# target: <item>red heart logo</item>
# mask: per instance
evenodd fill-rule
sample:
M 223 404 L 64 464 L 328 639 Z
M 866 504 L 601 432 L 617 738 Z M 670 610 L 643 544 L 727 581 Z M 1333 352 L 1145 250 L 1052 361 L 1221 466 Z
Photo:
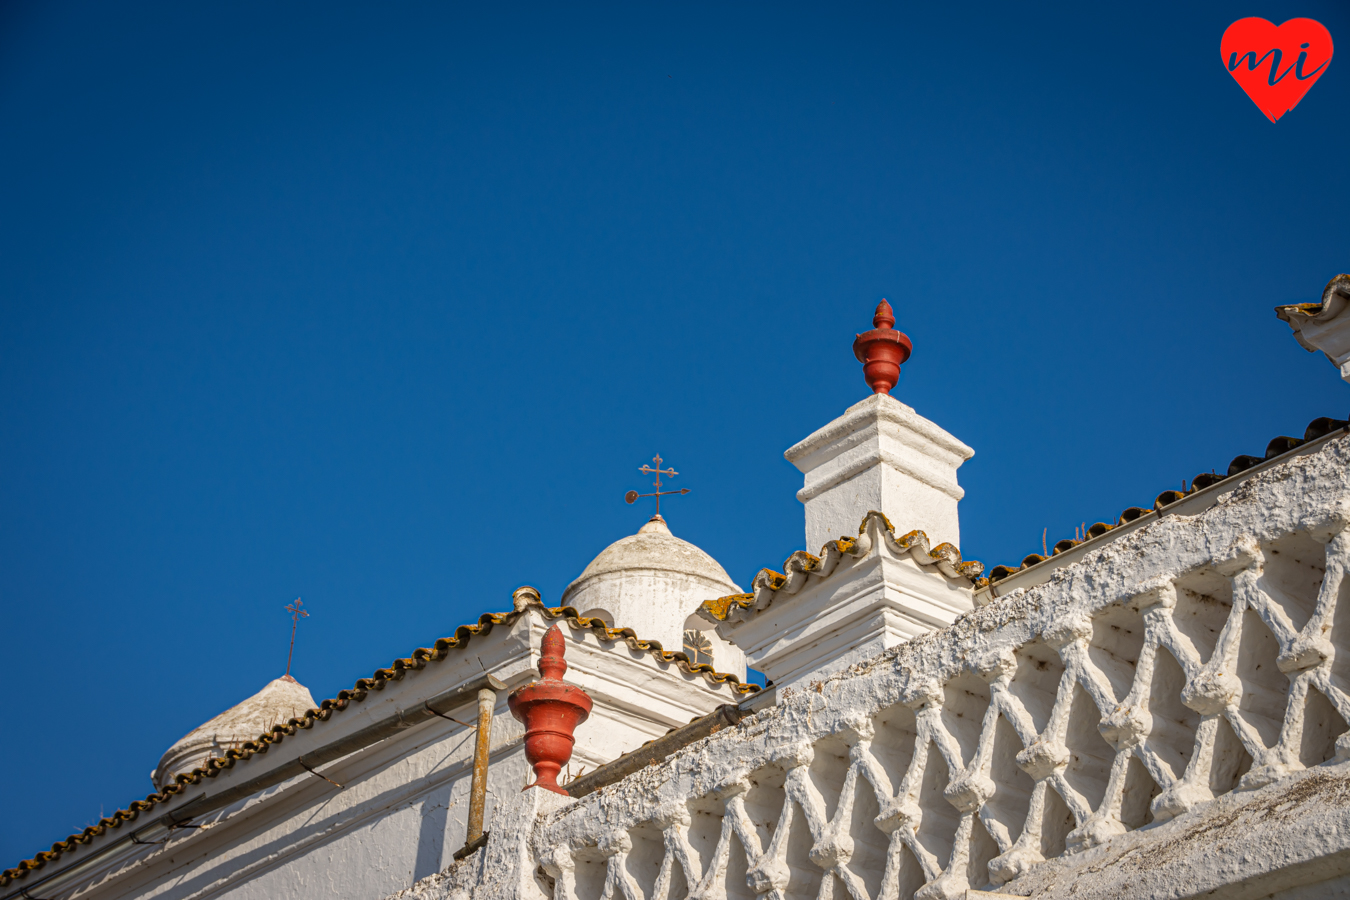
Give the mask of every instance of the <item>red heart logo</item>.
M 1320 22 L 1306 18 L 1290 19 L 1278 27 L 1264 18 L 1250 17 L 1236 21 L 1228 27 L 1221 40 L 1221 56 L 1228 71 L 1267 117 L 1274 122 L 1295 106 L 1326 70 L 1334 52 L 1330 34 Z

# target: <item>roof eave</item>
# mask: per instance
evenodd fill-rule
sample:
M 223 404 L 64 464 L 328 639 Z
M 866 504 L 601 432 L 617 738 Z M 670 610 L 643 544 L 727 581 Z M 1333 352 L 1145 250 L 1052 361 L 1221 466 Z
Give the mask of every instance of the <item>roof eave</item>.
M 1316 452 L 1330 442 L 1346 435 L 1350 425 L 1306 442 L 1284 453 L 1263 461 L 1243 471 L 1145 514 L 1130 522 L 1116 526 L 1103 534 L 1088 539 L 1067 550 L 1059 552 L 996 581 L 980 586 L 976 591 L 976 605 L 983 606 L 1020 588 L 1025 589 L 1045 583 L 1059 570 L 1082 560 L 1087 554 L 1169 515 L 1193 516 L 1215 505 L 1221 497 L 1246 480 L 1300 456 Z

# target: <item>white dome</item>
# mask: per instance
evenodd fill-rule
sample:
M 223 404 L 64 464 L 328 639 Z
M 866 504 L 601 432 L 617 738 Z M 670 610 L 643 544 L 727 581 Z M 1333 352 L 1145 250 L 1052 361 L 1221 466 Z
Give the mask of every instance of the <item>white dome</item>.
M 701 631 L 709 641 L 716 669 L 744 677 L 744 654 L 715 635 L 710 626 L 693 616 L 701 602 L 741 591 L 718 562 L 699 547 L 672 535 L 665 521 L 658 515 L 645 524 L 637 534 L 620 539 L 601 552 L 563 593 L 562 605 L 575 607 L 582 615 L 599 615 L 614 625 L 631 628 L 641 639 L 659 641 L 668 652 L 682 650 L 685 630 Z
M 594 559 L 564 593 L 563 602 L 567 606 L 567 599 L 582 583 L 595 576 L 630 571 L 662 571 L 704 579 L 718 585 L 731 588 L 730 593 L 740 592 L 721 565 L 702 549 L 684 540 L 674 537 L 663 518 L 653 517 L 636 534 L 622 539 L 610 545 Z
M 175 775 L 188 772 L 203 765 L 209 758 L 222 756 L 225 751 L 257 738 L 272 727 L 294 717 L 299 718 L 308 710 L 317 706 L 308 689 L 287 675 L 272 681 L 256 694 L 207 722 L 179 740 L 167 750 L 151 777 L 159 790 L 172 782 Z

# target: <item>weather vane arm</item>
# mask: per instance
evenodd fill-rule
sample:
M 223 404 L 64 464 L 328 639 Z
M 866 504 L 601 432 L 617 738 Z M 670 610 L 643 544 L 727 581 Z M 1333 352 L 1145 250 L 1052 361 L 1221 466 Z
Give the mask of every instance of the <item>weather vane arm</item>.
M 690 493 L 690 489 L 686 488 L 666 491 L 661 490 L 662 484 L 661 475 L 675 476 L 679 474 L 673 468 L 665 469 L 661 468 L 662 459 L 659 454 L 654 457 L 655 468 L 644 464 L 638 470 L 645 474 L 655 474 L 656 478 L 654 484 L 656 491 L 648 493 L 640 494 L 636 491 L 630 490 L 625 495 L 625 500 L 628 504 L 632 504 L 641 497 L 654 497 L 656 501 L 656 517 L 660 518 L 660 500 L 662 496 Z

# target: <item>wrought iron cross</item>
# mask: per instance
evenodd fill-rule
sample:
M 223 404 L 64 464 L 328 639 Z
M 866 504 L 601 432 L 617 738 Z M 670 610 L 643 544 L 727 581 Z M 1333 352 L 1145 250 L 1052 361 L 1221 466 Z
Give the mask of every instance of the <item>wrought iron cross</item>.
M 656 497 L 656 517 L 660 516 L 659 506 L 661 495 L 686 494 L 690 492 L 688 488 L 666 491 L 661 490 L 662 484 L 661 475 L 674 476 L 678 474 L 673 468 L 665 469 L 660 468 L 663 461 L 659 454 L 653 458 L 654 468 L 645 464 L 638 469 L 645 474 L 656 474 L 654 484 L 657 490 L 652 493 L 640 494 L 636 491 L 629 490 L 625 496 L 625 501 L 631 504 L 641 497 Z
M 303 604 L 301 599 L 298 598 L 293 604 L 289 604 L 284 608 L 292 613 L 293 625 L 285 677 L 289 677 L 293 654 L 294 644 L 299 617 L 309 617 L 310 614 L 302 608 Z

